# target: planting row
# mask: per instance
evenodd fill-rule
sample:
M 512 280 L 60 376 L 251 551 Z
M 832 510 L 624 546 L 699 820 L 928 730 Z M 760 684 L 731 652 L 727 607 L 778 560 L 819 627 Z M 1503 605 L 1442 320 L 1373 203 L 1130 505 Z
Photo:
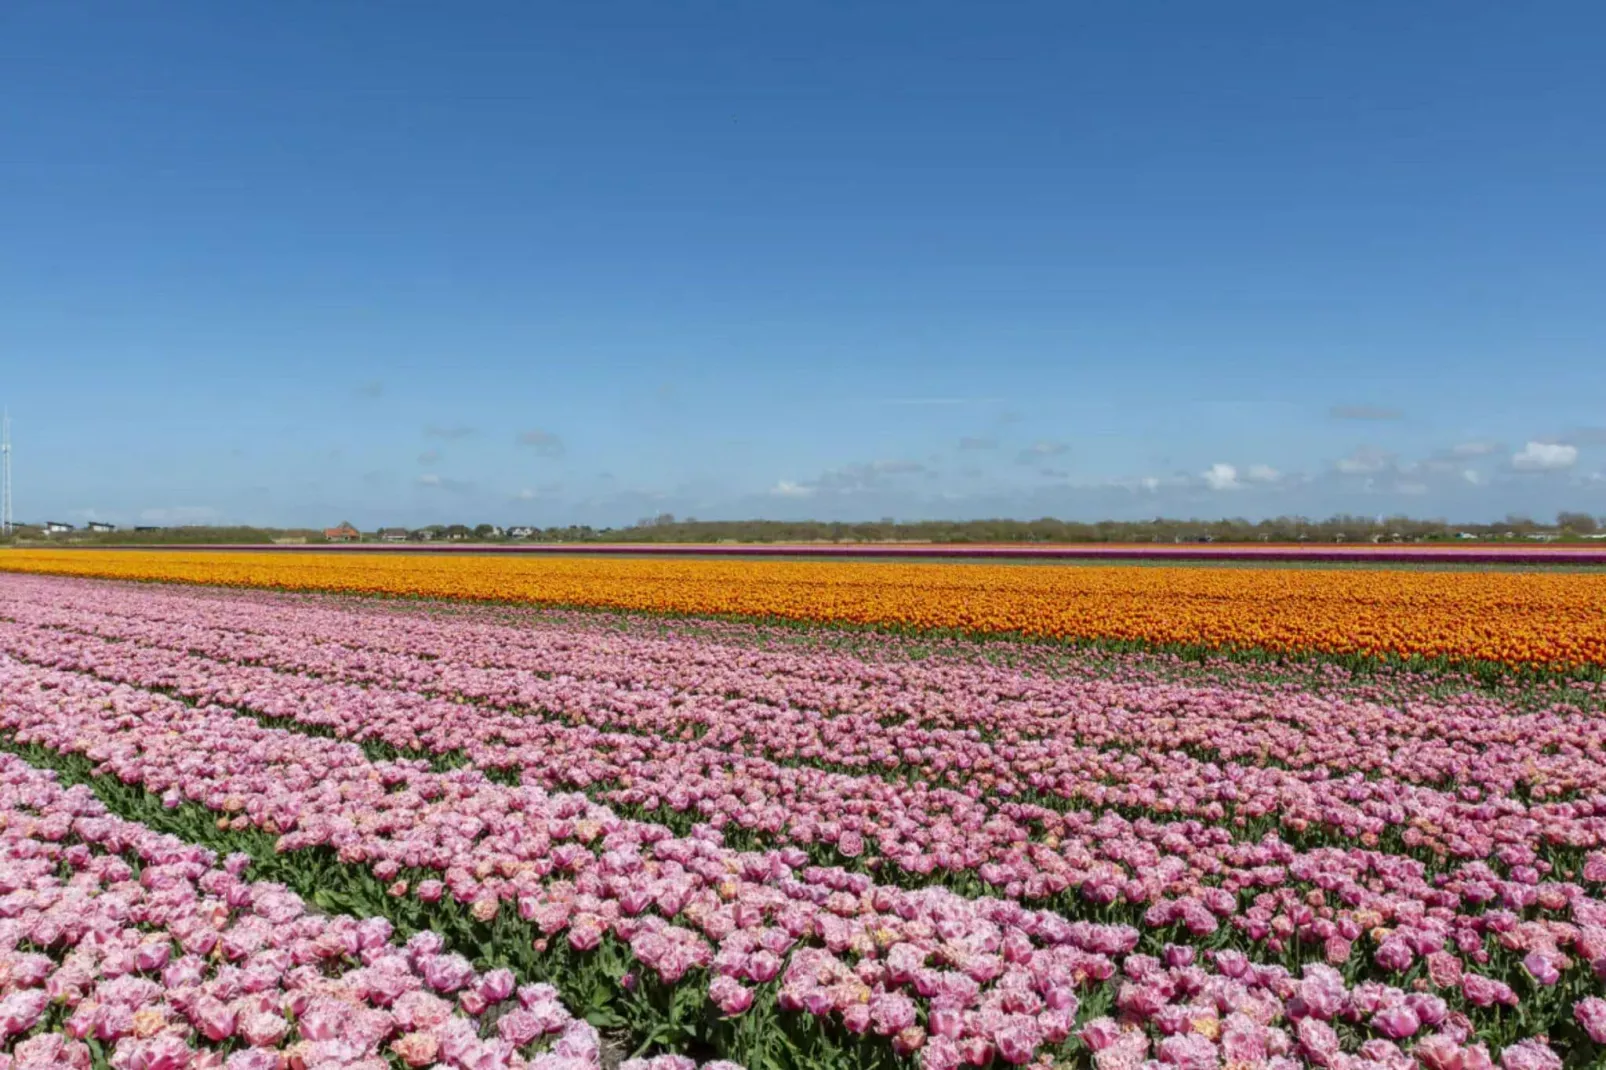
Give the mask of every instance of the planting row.
M 1329 777 L 1325 768 L 1303 771 L 1214 763 L 1182 753 L 1128 752 L 1065 744 L 993 743 L 966 733 L 930 733 L 908 762 L 882 763 L 874 774 L 851 774 L 801 763 L 785 745 L 785 731 L 816 732 L 821 720 L 802 713 L 769 718 L 759 741 L 720 746 L 724 723 L 707 724 L 698 739 L 665 723 L 662 738 L 645 731 L 611 732 L 420 696 L 408 691 L 277 672 L 264 666 L 223 663 L 170 649 L 0 624 L 0 646 L 30 660 L 271 715 L 306 728 L 417 753 L 466 756 L 483 770 L 513 770 L 544 786 L 585 787 L 611 802 L 648 811 L 667 809 L 738 831 L 813 847 L 818 843 L 849 859 L 874 854 L 912 877 L 970 872 L 1010 894 L 1038 899 L 1081 887 L 1096 901 L 1107 895 L 1139 903 L 1199 890 L 1173 884 L 1184 879 L 1240 889 L 1265 883 L 1265 873 L 1237 873 L 1292 862 L 1297 853 L 1262 834 L 1274 829 L 1305 849 L 1359 838 L 1430 862 L 1469 861 L 1468 880 L 1487 882 L 1486 858 L 1517 885 L 1532 885 L 1543 875 L 1577 875 L 1586 853 L 1606 841 L 1606 797 L 1542 804 L 1397 783 L 1391 778 Z M 917 774 L 943 767 L 965 790 L 932 785 Z M 744 749 L 780 754 L 784 762 L 730 756 Z M 726 715 L 734 734 L 756 719 L 743 713 Z M 1098 814 L 1070 808 L 1078 804 L 1105 808 Z M 588 692 L 567 708 L 589 707 Z
M 920 1052 L 924 1065 L 942 1067 L 1088 1050 L 1100 1066 L 1135 1065 L 1148 1051 L 1181 1066 L 1302 1057 L 1318 1065 L 1390 1066 L 1402 1058 L 1484 1060 L 1475 1032 L 1501 1047 L 1510 1066 L 1551 1065 L 1548 1046 L 1527 1034 L 1543 1030 L 1575 1057 L 1590 1051 L 1574 1010 L 1606 967 L 1602 906 L 1573 885 L 1555 885 L 1554 919 L 1534 923 L 1502 910 L 1464 918 L 1438 904 L 1397 911 L 1390 948 L 1422 959 L 1397 984 L 1348 984 L 1340 972 L 1310 961 L 1297 973 L 1225 950 L 1154 944 L 1155 955 L 1138 953 L 1140 934 L 1133 927 L 1076 922 L 998 898 L 963 899 L 937 889 L 903 892 L 854 874 L 804 865 L 800 852 L 734 852 L 705 835 L 677 838 L 659 825 L 623 820 L 578 798 L 495 784 L 471 769 L 439 774 L 406 762 L 370 762 L 352 745 L 268 729 L 233 714 L 8 660 L 0 661 L 0 724 L 16 742 L 92 758 L 101 773 L 159 795 L 170 805 L 197 804 L 231 829 L 276 832 L 282 853 L 330 848 L 345 865 L 323 877 L 369 868 L 347 893 L 370 889 L 364 908 L 419 911 L 431 926 L 453 933 L 468 919 L 527 976 L 546 969 L 566 992 L 600 992 L 643 1032 L 682 1030 L 717 1042 L 717 1050 L 786 1058 L 768 1045 L 775 1036 L 813 1038 L 837 1054 L 858 1033 L 882 1037 L 886 1052 Z M 1469 972 L 1443 944 L 1451 917 L 1492 956 L 1484 972 Z M 715 1022 L 699 1027 L 676 1004 L 688 987 Z M 808 1030 L 807 1020 L 829 1024 L 826 1040 Z M 1229 899 L 1202 909 L 1235 910 Z
M 1439 698 L 1408 694 L 1385 701 L 1241 681 L 1204 685 L 1144 677 L 1057 679 L 974 663 L 870 663 L 839 655 L 761 652 L 689 639 L 649 640 L 571 630 L 540 632 L 348 606 L 344 611 L 243 597 L 231 599 L 34 581 L 4 603 L 4 614 L 22 625 L 78 632 L 231 662 L 438 697 L 458 697 L 506 710 L 536 710 L 603 728 L 672 736 L 689 729 L 712 745 L 749 745 L 778 760 L 821 758 L 852 768 L 914 763 L 924 777 L 957 779 L 969 769 L 1018 787 L 1022 775 L 997 753 L 1000 745 L 1022 748 L 1020 768 L 1038 768 L 1044 752 L 1071 737 L 1085 747 L 1144 752 L 1184 750 L 1214 759 L 1387 775 L 1410 783 L 1478 786 L 1494 792 L 1556 798 L 1597 784 L 1606 750 L 1606 719 L 1562 701 L 1535 708 L 1475 691 Z M 964 769 L 920 763 L 922 747 L 966 748 Z
M 394 1063 L 485 1070 L 495 1067 L 570 1070 L 602 1066 L 597 1030 L 569 1014 L 550 985 L 517 986 L 510 970 L 477 971 L 428 932 L 396 944 L 388 920 L 316 914 L 283 885 L 246 879 L 247 855 L 232 855 L 219 865 L 214 853 L 115 817 L 84 787 L 65 789 L 51 776 L 9 755 L 0 755 L 0 1034 L 0 1065 L 18 1068 L 88 1067 L 277 1070 L 281 1067 L 383 1070 Z
M 482 768 L 517 766 L 531 782 L 591 786 L 592 794 L 643 812 L 708 817 L 746 843 L 789 842 L 806 846 L 817 860 L 872 866 L 884 858 L 883 876 L 907 884 L 928 883 L 930 874 L 971 892 L 984 881 L 1007 894 L 1076 909 L 1067 892 L 1079 892 L 1084 903 L 1111 907 L 1128 920 L 1166 929 L 1192 913 L 1191 928 L 1208 931 L 1216 926 L 1210 913 L 1189 905 L 1221 890 L 1254 898 L 1231 922 L 1241 936 L 1279 955 L 1295 942 L 1324 945 L 1341 965 L 1363 925 L 1353 919 L 1378 914 L 1391 919 L 1398 897 L 1473 913 L 1567 898 L 1540 883 L 1553 855 L 1569 865 L 1583 858 L 1580 848 L 1598 841 L 1602 822 L 1589 803 L 1529 809 L 1507 800 L 1501 808 L 1440 796 L 1394 820 L 1401 841 L 1421 843 L 1424 814 L 1477 850 L 1475 835 L 1509 873 L 1504 879 L 1480 861 L 1428 879 L 1421 866 L 1388 854 L 1295 849 L 1275 838 L 1241 844 L 1224 829 L 1187 822 L 1128 821 L 1114 814 L 1065 813 L 948 791 L 751 760 L 735 762 L 717 748 L 602 736 L 442 703 L 413 702 L 399 707 L 414 724 L 447 730 Z M 399 714 L 376 689 L 339 691 L 334 684 L 268 675 L 255 690 L 281 716 L 356 739 L 393 725 Z M 97 668 L 129 682 L 202 680 L 197 696 L 240 701 L 231 691 L 232 676 L 193 667 L 179 678 L 139 669 L 138 659 L 150 654 L 128 644 L 110 644 Z M 1286 885 L 1317 900 L 1292 908 L 1269 890 Z M 1355 796 L 1376 786 L 1327 783 Z M 1585 880 L 1599 877 L 1598 865 L 1582 866 Z M 1387 873 L 1385 888 L 1370 887 L 1376 872 Z M 504 745 L 514 733 L 522 733 L 522 746 Z M 500 742 L 478 743 L 481 729 Z M 1219 790 L 1235 789 L 1241 781 L 1226 779 Z M 1051 821 L 1046 836 L 1032 832 Z
M 28 579 L 19 577 L 0 591 L 0 613 L 15 619 L 162 643 L 173 636 L 168 624 L 205 641 L 215 656 L 238 661 L 272 660 L 282 667 L 321 671 L 324 643 L 346 648 L 333 667 L 377 681 L 401 681 L 445 695 L 505 683 L 476 677 L 476 670 L 511 669 L 540 677 L 569 676 L 639 688 L 650 676 L 654 688 L 808 708 L 828 715 L 841 711 L 944 727 L 967 727 L 996 718 L 1020 731 L 1034 719 L 1149 707 L 1150 693 L 1179 669 L 1178 659 L 1158 655 L 1090 656 L 1038 644 L 911 642 L 894 636 L 768 628 L 725 621 L 586 616 L 575 612 L 433 606 L 346 599 Z M 1259 689 L 1254 680 L 1258 665 L 1218 661 L 1210 672 L 1238 692 L 1258 692 L 1285 700 L 1295 683 L 1300 691 L 1333 691 L 1395 706 L 1472 682 L 1453 673 L 1392 671 L 1358 681 L 1333 664 L 1291 663 L 1276 668 L 1285 686 Z M 1498 681 L 1501 708 L 1542 702 L 1548 692 L 1558 713 L 1571 712 L 1560 697 L 1597 706 L 1598 682 L 1532 678 Z M 1192 711 L 1184 694 L 1174 710 L 1185 717 Z M 1410 722 L 1380 729 L 1413 735 Z M 846 656 L 846 646 L 874 657 Z M 688 643 L 696 635 L 715 641 Z
M 1387 976 L 1409 970 L 1420 953 L 1400 953 L 1397 943 L 1372 954 L 1355 943 L 1375 918 L 1415 930 L 1424 904 L 1444 913 L 1420 939 L 1435 948 L 1447 942 L 1479 967 L 1488 961 L 1479 918 L 1490 911 L 1565 909 L 1574 886 L 1540 879 L 1552 865 L 1518 840 L 1502 845 L 1496 857 L 1512 872 L 1504 878 L 1480 860 L 1431 877 L 1419 862 L 1382 852 L 1315 848 L 1299 851 L 1275 836 L 1241 844 L 1225 830 L 1192 822 L 1129 821 L 1114 814 L 1038 809 L 1032 823 L 1054 820 L 1053 832 L 1027 839 L 1026 807 L 1012 803 L 996 809 L 963 793 L 751 760 L 735 761 L 718 749 L 625 736 L 612 737 L 437 702 L 405 707 L 417 723 L 450 729 L 479 769 L 518 765 L 527 782 L 590 785 L 593 795 L 674 821 L 676 813 L 709 817 L 737 843 L 805 845 L 816 861 L 875 862 L 864 854 L 881 849 L 882 877 L 920 886 L 934 872 L 972 894 L 987 884 L 1016 898 L 1053 903 L 1068 911 L 1093 908 L 1163 932 L 1181 926 L 1200 939 L 1228 920 L 1244 946 L 1282 955 L 1300 944 L 1319 947 L 1334 965 Z M 263 682 L 258 692 L 276 715 L 345 737 L 364 738 L 372 724 L 394 723 L 380 692 L 331 693 L 335 684 L 291 678 Z M 173 678 L 133 671 L 141 651 L 129 644 L 112 644 L 97 668 L 127 683 Z M 476 728 L 525 735 L 521 746 L 477 742 Z M 1533 829 L 1520 804 L 1512 803 L 1495 829 Z M 219 674 L 199 697 L 228 697 L 227 678 Z M 1602 821 L 1581 817 L 1570 834 L 1596 836 Z M 1600 879 L 1603 866 L 1591 860 L 1583 878 Z M 922 845 L 921 856 L 897 850 L 904 840 Z M 1239 894 L 1250 902 L 1241 913 L 1236 908 Z

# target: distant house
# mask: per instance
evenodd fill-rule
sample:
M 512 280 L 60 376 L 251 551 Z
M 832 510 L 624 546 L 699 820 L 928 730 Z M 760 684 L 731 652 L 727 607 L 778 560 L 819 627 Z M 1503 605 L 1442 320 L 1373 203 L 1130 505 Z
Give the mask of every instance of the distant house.
M 87 530 L 91 532 L 100 533 L 108 533 L 117 531 L 117 526 L 112 523 L 97 521 L 90 521 L 87 525 Z
M 140 533 L 148 533 L 162 530 L 161 526 L 136 526 L 133 530 Z
M 507 533 L 510 537 L 517 538 L 529 538 L 535 535 L 537 529 L 529 526 L 515 526 L 508 529 Z
M 411 533 L 410 538 L 417 541 L 431 541 L 435 539 L 437 535 L 436 530 L 429 528 L 424 528 Z
M 360 541 L 360 532 L 348 522 L 343 522 L 336 527 L 325 530 L 323 534 L 327 541 L 343 543 Z
M 75 530 L 74 526 L 68 523 L 55 521 L 46 521 L 44 525 L 44 534 L 49 535 L 69 533 Z
M 378 535 L 381 541 L 385 542 L 394 543 L 405 542 L 409 537 L 409 533 L 407 529 L 403 528 L 385 528 L 379 530 Z
M 1456 538 L 1460 540 L 1474 540 L 1478 538 L 1476 534 L 1469 532 L 1462 531 L 1457 533 Z

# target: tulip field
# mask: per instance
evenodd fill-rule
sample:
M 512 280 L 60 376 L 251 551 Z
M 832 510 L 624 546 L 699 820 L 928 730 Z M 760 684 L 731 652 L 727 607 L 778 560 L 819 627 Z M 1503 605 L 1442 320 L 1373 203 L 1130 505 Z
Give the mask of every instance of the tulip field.
M 837 562 L 7 551 L 0 558 L 0 1068 L 46 1068 L 709 1070 L 920 1070 L 1020 1066 L 1085 1070 L 1575 1070 L 1606 1066 L 1606 582 L 1602 574 Z

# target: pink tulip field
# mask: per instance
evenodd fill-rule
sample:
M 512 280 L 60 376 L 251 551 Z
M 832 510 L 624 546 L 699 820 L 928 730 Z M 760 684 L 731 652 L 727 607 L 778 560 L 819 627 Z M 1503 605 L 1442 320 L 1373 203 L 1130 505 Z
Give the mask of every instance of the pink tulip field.
M 1501 680 L 1304 660 L 1208 659 L 722 621 L 222 590 L 3 575 L 0 599 L 0 1068 L 108 1067 L 120 1070 L 422 1067 L 663 1070 L 1010 1066 L 1143 1070 L 1562 1070 L 1606 1065 L 1606 684 L 1517 671 Z

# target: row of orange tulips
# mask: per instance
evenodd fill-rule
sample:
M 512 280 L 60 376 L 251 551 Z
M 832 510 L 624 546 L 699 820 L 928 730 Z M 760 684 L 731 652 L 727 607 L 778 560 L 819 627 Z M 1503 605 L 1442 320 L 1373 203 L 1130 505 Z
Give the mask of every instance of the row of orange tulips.
M 0 570 L 251 587 L 587 606 L 691 614 L 733 614 L 824 622 L 1267 650 L 1458 658 L 1561 667 L 1606 664 L 1606 574 L 1391 571 L 1177 567 L 1000 565 L 855 562 L 256 553 L 252 552 L 15 551 L 0 554 Z

